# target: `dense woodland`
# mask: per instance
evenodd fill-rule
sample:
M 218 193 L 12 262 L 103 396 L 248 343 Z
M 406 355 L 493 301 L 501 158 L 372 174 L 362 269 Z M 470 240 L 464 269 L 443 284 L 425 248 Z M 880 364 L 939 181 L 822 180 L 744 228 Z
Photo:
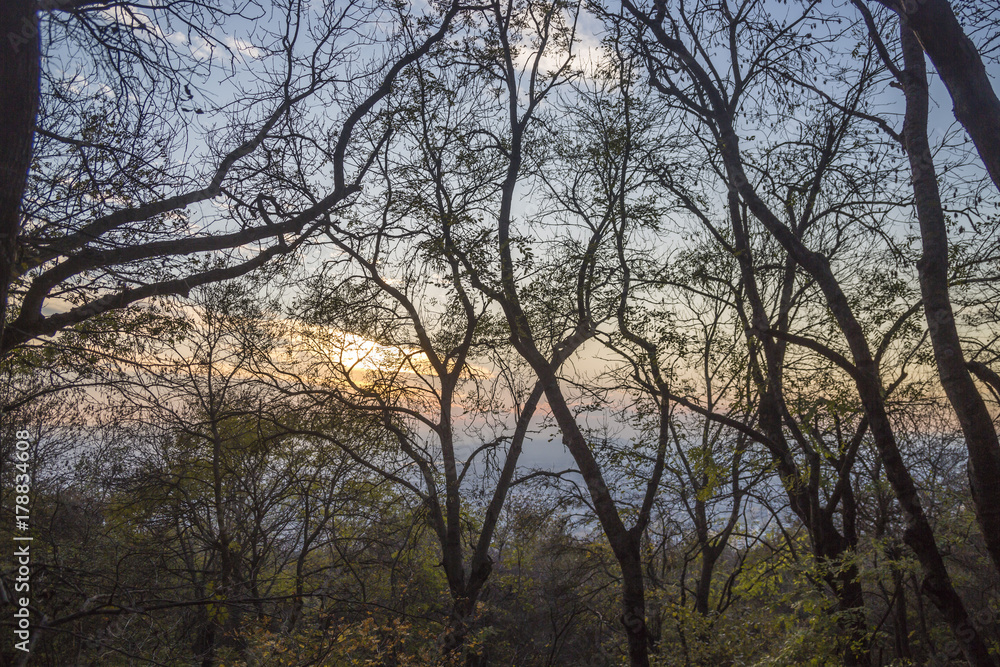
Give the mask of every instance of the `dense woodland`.
M 989 78 L 1000 62 L 1000 4 L 983 0 L 593 0 L 413 0 L 13 0 L 0 4 L 0 83 L 5 107 L 0 136 L 0 455 L 3 665 L 303 666 L 534 665 L 1000 665 L 1000 105 Z M 30 590 L 20 589 L 15 551 L 30 536 Z M 18 648 L 16 611 L 28 595 L 29 643 Z

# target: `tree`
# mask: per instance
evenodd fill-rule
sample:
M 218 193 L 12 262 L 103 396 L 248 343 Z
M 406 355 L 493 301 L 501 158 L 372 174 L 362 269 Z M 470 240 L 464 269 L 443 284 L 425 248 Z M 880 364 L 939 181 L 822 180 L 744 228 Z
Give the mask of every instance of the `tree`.
M 762 17 L 759 22 L 746 6 L 733 13 L 726 3 L 709 9 L 719 22 L 720 28 L 708 28 L 702 35 L 697 24 L 691 22 L 686 7 L 673 11 L 663 4 L 647 10 L 628 1 L 625 8 L 654 87 L 703 124 L 718 145 L 718 154 L 734 215 L 740 203 L 781 244 L 795 264 L 816 281 L 848 345 L 853 361 L 840 365 L 852 375 L 871 432 L 897 496 L 910 520 L 905 539 L 920 560 L 925 572 L 924 589 L 948 620 L 968 659 L 976 664 L 993 664 L 981 635 L 969 623 L 969 616 L 950 579 L 912 479 L 901 458 L 885 406 L 885 395 L 877 362 L 858 319 L 826 255 L 810 248 L 795 228 L 785 223 L 759 192 L 753 180 L 748 176 L 736 124 L 749 86 L 774 76 L 775 83 L 798 80 L 793 69 L 787 76 L 777 74 L 784 65 L 791 69 L 803 63 L 800 41 L 791 28 L 813 16 L 811 6 L 787 25 L 775 24 Z M 721 79 L 706 42 L 725 35 L 727 65 L 734 72 L 731 80 Z M 749 45 L 758 52 L 748 55 L 740 51 L 739 31 L 750 25 L 769 33 Z M 694 50 L 690 50 L 684 39 L 690 40 Z
M 927 136 L 929 96 L 924 58 L 914 29 L 902 8 L 896 8 L 900 13 L 900 39 L 903 67 L 899 68 L 892 60 L 877 31 L 870 34 L 886 64 L 904 92 L 906 103 L 906 113 L 900 135 L 909 158 L 916 214 L 920 226 L 923 254 L 917 264 L 925 316 L 941 383 L 962 427 L 969 456 L 969 478 L 980 526 L 995 566 L 1000 570 L 1000 498 L 1000 445 L 991 416 L 966 364 L 949 292 L 949 242 L 945 209 L 943 205 L 932 152 Z M 932 3 L 929 8 L 916 12 L 918 22 L 927 20 L 926 9 L 931 9 L 937 15 L 949 8 L 946 3 Z M 976 54 L 969 40 L 962 34 L 959 52 L 969 57 Z M 969 109 L 956 102 L 956 115 L 960 118 L 971 118 Z M 936 16 L 950 30 L 958 27 L 954 17 Z M 870 30 L 875 27 L 873 17 L 863 12 Z M 940 46 L 931 41 L 927 48 L 939 52 Z M 988 83 L 982 94 L 991 93 Z
M 17 237 L 21 228 L 20 219 L 21 204 L 31 160 L 32 140 L 38 105 L 40 55 L 39 33 L 34 2 L 22 2 L 6 3 L 0 11 L 0 33 L 6 35 L 8 42 L 0 52 L 0 84 L 15 96 L 9 103 L 10 120 L 0 131 L 0 162 L 3 166 L 0 175 L 0 338 L 2 338 L 7 318 L 8 291 L 17 259 Z
M 0 354 L 5 355 L 36 337 L 49 335 L 155 296 L 184 294 L 201 284 L 238 277 L 302 246 L 322 227 L 321 218 L 357 194 L 372 157 L 356 135 L 371 129 L 373 145 L 381 143 L 374 119 L 400 72 L 420 58 L 445 35 L 460 6 L 420 17 L 380 4 L 322 8 L 311 18 L 296 1 L 283 5 L 263 46 L 241 46 L 240 63 L 257 53 L 263 60 L 253 74 L 271 82 L 262 93 L 250 93 L 256 84 L 251 80 L 217 115 L 224 131 L 199 135 L 187 112 L 204 113 L 189 86 L 177 81 L 178 108 L 176 117 L 150 106 L 162 100 L 143 96 L 113 112 L 96 96 L 74 92 L 79 85 L 46 73 L 38 142 L 22 212 L 25 222 L 17 225 L 17 259 L 13 267 L 6 250 L 4 268 L 13 281 L 14 312 L 0 338 Z M 101 6 L 84 3 L 54 10 L 52 35 L 63 29 L 86 35 L 82 48 L 92 53 L 94 76 L 109 71 L 141 88 L 178 53 L 171 43 L 188 41 L 184 33 L 165 34 L 168 25 L 128 4 L 108 14 Z M 198 3 L 164 6 L 167 18 L 177 12 L 191 39 L 211 37 L 211 21 L 227 13 Z M 302 200 L 278 182 L 299 183 L 323 167 L 330 186 L 315 200 Z M 308 140 L 298 133 L 313 102 L 325 105 L 330 125 Z M 373 30 L 383 30 L 385 20 L 397 27 L 383 61 L 368 48 Z M 202 154 L 183 151 L 184 130 L 195 132 L 192 141 L 209 145 Z M 135 48 L 140 56 L 135 71 L 120 72 L 122 56 Z M 41 55 L 27 48 L 17 51 L 18 58 Z M 7 250 L 15 229 L 4 230 Z M 54 301 L 63 304 L 53 313 L 44 313 Z M 194 158 L 206 168 L 184 166 Z M 3 148 L 22 155 L 26 147 Z M 15 127 L 16 138 L 31 137 Z M 30 91 L 29 81 L 14 89 Z M 101 85 L 99 78 L 82 86 Z M 221 214 L 210 213 L 221 202 Z M 243 86 L 237 77 L 228 85 Z
M 500 180 L 495 225 L 494 271 L 484 277 L 466 257 L 462 260 L 477 286 L 500 305 L 510 330 L 511 343 L 535 374 L 566 446 L 573 457 L 589 495 L 589 502 L 621 570 L 622 623 L 627 636 L 629 661 L 634 665 L 648 665 L 650 639 L 645 618 L 645 597 L 640 543 L 661 479 L 667 439 L 666 419 L 662 419 L 647 480 L 630 526 L 626 523 L 623 505 L 612 494 L 598 458 L 567 397 L 558 371 L 574 351 L 594 335 L 601 323 L 614 317 L 616 301 L 607 297 L 608 289 L 615 293 L 616 265 L 613 243 L 618 204 L 628 195 L 632 143 L 638 139 L 626 131 L 618 141 L 584 147 L 596 161 L 596 171 L 581 179 L 593 195 L 583 208 L 569 205 L 556 213 L 571 216 L 580 227 L 579 239 L 567 234 L 562 244 L 567 251 L 541 273 L 545 281 L 540 285 L 524 281 L 523 273 L 535 271 L 529 243 L 539 235 L 524 236 L 514 228 L 514 203 L 538 123 L 539 107 L 569 73 L 572 37 L 573 6 L 527 4 L 522 15 L 507 13 L 500 5 L 492 5 L 489 14 L 493 49 L 503 56 L 495 65 L 480 60 L 503 99 L 505 118 L 500 130 L 481 132 L 497 140 L 491 148 L 503 162 L 505 171 Z M 521 25 L 533 27 L 527 46 L 534 49 L 524 68 L 514 61 Z M 549 55 L 550 42 L 556 65 L 546 70 L 543 58 Z M 558 297 L 544 287 L 555 284 L 563 290 Z M 666 413 L 669 404 L 663 400 L 659 408 Z M 482 57 L 493 58 L 489 49 Z M 527 246 L 519 257 L 514 252 Z
M 361 590 L 373 584 L 412 548 L 404 536 L 411 527 L 394 491 L 340 450 L 325 446 L 325 441 L 290 431 L 322 428 L 327 437 L 351 443 L 353 452 L 373 461 L 384 447 L 384 432 L 358 414 L 314 415 L 304 425 L 291 404 L 253 373 L 264 355 L 274 353 L 275 344 L 257 292 L 232 283 L 197 290 L 198 304 L 173 313 L 187 325 L 176 335 L 147 350 L 142 365 L 124 363 L 103 411 L 95 397 L 81 392 L 81 409 L 74 415 L 65 396 L 54 397 L 69 423 L 47 426 L 34 459 L 37 526 L 49 530 L 34 553 L 35 655 L 57 662 L 72 654 L 110 660 L 115 655 L 142 654 L 207 665 L 251 657 L 258 627 L 278 627 L 281 642 L 320 621 L 325 604 L 356 616 L 358 607 L 392 601 L 392 594 L 342 596 L 362 571 Z M 399 552 L 379 561 L 380 574 L 369 578 L 365 561 L 397 540 Z M 53 456 L 52 447 L 76 447 Z M 322 657 L 321 642 L 309 650 Z
M 392 453 L 374 459 L 354 450 L 351 442 L 332 441 L 379 475 L 403 488 L 423 505 L 427 522 L 436 535 L 452 601 L 444 647 L 449 652 L 459 649 L 476 623 L 477 600 L 492 571 L 491 545 L 500 510 L 517 479 L 518 461 L 542 391 L 535 386 L 518 392 L 516 376 L 493 360 L 503 361 L 495 324 L 490 321 L 491 302 L 471 289 L 452 244 L 451 227 L 470 214 L 464 192 L 451 192 L 440 167 L 441 153 L 426 117 L 420 117 L 415 152 L 421 164 L 404 164 L 383 173 L 384 187 L 373 201 L 370 216 L 330 223 L 329 243 L 341 258 L 329 261 L 309 279 L 294 317 L 305 326 L 290 333 L 300 340 L 294 358 L 263 369 L 284 390 L 302 398 L 306 412 L 345 411 L 365 415 L 381 426 L 397 444 Z M 480 522 L 470 526 L 470 492 L 490 479 L 493 487 Z M 417 108 L 420 116 L 433 114 L 426 98 Z M 503 405 L 510 404 L 514 423 L 503 418 Z M 433 193 L 429 201 L 424 199 L 428 187 Z
M 962 28 L 948 0 L 925 0 L 921 2 L 904 2 L 896 0 L 875 0 L 880 4 L 895 12 L 914 34 L 919 44 L 928 55 L 951 95 L 955 117 L 963 125 L 975 144 L 983 163 L 995 186 L 1000 190 L 1000 102 L 995 93 L 978 49 Z M 874 25 L 869 18 L 869 28 Z M 864 7 L 858 1 L 855 6 Z
M 995 660 L 992 472 L 1000 381 L 990 367 L 999 357 L 995 192 L 959 128 L 931 142 L 922 49 L 912 27 L 889 39 L 898 15 L 859 1 L 857 22 L 814 2 L 778 8 L 750 0 L 651 1 L 609 6 L 527 0 L 470 5 L 367 0 L 263 6 L 183 1 L 154 5 L 81 3 L 11 10 L 0 19 L 41 31 L 37 48 L 1 56 L 40 67 L 35 93 L 26 80 L 18 109 L 39 106 L 29 149 L 0 133 L 18 197 L 17 243 L 2 349 L 4 432 L 32 429 L 33 649 L 20 663 L 381 664 L 855 664 Z M 12 443 L 5 436 L 0 469 L 7 532 L 18 500 Z M 900 86 L 907 106 L 902 132 L 884 105 Z M 534 455 L 573 457 L 568 465 L 531 470 Z M 6 563 L 0 593 L 9 593 L 18 565 Z

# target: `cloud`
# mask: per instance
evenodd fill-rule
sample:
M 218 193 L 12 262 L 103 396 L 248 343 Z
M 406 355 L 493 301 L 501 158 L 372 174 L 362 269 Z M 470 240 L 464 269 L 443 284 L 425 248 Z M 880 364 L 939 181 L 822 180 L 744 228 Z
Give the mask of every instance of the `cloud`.
M 178 46 L 182 45 L 187 44 L 187 37 L 183 32 L 176 31 L 165 37 L 166 41 L 174 45 Z
M 68 74 L 65 72 L 61 72 L 68 77 L 62 80 L 61 84 L 68 91 L 72 93 L 88 95 L 101 94 L 110 98 L 115 98 L 115 92 L 108 84 L 91 82 L 86 77 L 79 73 Z
M 140 11 L 123 6 L 116 6 L 110 9 L 101 10 L 98 14 L 110 23 L 113 23 L 130 28 L 138 34 L 147 38 L 154 37 L 164 39 L 165 35 L 156 23 L 147 15 Z
M 199 60 L 208 60 L 215 57 L 215 49 L 213 44 L 202 37 L 198 35 L 194 35 L 189 45 L 192 55 Z
M 189 47 L 193 56 L 199 60 L 206 60 L 213 59 L 219 61 L 225 61 L 231 58 L 244 63 L 247 58 L 254 59 L 262 56 L 262 50 L 243 39 L 231 36 L 222 37 L 221 43 L 226 49 L 219 48 L 219 43 L 209 41 L 199 35 L 193 35 Z
M 226 36 L 222 41 L 233 52 L 255 59 L 261 57 L 261 50 L 257 47 L 244 40 L 230 36 Z
M 572 51 L 573 58 L 572 67 L 580 69 L 587 78 L 595 78 L 599 66 L 606 57 L 604 50 L 599 38 L 593 35 L 585 34 L 577 34 Z M 539 59 L 539 73 L 554 72 L 564 65 L 568 56 L 565 51 L 555 51 L 550 47 Z M 515 64 L 526 71 L 532 66 L 537 55 L 537 51 L 525 45 L 520 47 L 514 60 Z
M 222 38 L 221 43 L 228 48 L 229 54 L 218 48 L 218 42 L 213 42 L 198 34 L 192 35 L 190 39 L 184 33 L 176 31 L 166 35 L 152 18 L 143 12 L 121 6 L 100 11 L 99 15 L 108 22 L 132 29 L 141 38 L 147 40 L 155 38 L 176 46 L 187 45 L 193 57 L 199 60 L 217 59 L 222 60 L 231 55 L 241 61 L 245 58 L 256 59 L 263 55 L 260 48 L 243 39 L 228 35 Z

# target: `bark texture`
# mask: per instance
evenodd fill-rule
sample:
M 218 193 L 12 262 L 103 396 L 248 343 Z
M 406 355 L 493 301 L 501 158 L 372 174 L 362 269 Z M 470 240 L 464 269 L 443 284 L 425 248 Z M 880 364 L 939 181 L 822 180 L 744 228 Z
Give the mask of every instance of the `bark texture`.
M 961 425 L 969 455 L 968 475 L 978 521 L 995 567 L 1000 571 L 1000 443 L 989 412 L 967 368 L 950 300 L 948 276 L 949 248 L 946 223 L 931 152 L 927 137 L 928 88 L 924 58 L 915 34 L 908 28 L 905 20 L 901 20 L 901 42 L 905 66 L 903 86 L 906 97 L 906 108 L 903 133 L 910 164 L 915 205 L 921 234 L 923 255 L 918 264 L 920 287 L 930 337 L 941 383 Z
M 0 338 L 2 338 L 6 320 L 10 284 L 14 274 L 17 257 L 17 247 L 20 230 L 20 209 L 32 156 L 32 147 L 39 97 L 40 55 L 38 20 L 34 2 L 27 0 L 9 0 L 0 4 L 0 88 L 4 97 L 4 122 L 0 124 Z
M 877 0 L 896 12 L 908 25 L 931 60 L 952 98 L 955 117 L 965 128 L 973 141 L 994 184 L 1000 189 L 1000 101 L 994 91 L 979 53 L 960 25 L 948 0 Z

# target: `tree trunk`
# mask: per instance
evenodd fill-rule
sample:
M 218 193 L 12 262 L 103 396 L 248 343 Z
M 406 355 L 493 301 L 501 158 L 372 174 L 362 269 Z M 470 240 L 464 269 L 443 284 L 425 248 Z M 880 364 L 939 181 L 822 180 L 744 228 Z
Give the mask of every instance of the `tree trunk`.
M 534 368 L 545 388 L 545 394 L 556 422 L 563 434 L 564 442 L 573 457 L 590 493 L 597 517 L 600 522 L 622 572 L 622 597 L 623 611 L 621 619 L 627 635 L 630 663 L 631 667 L 648 667 L 648 636 L 645 620 L 644 586 L 638 537 L 625 528 L 602 474 L 600 468 L 559 388 L 554 372 L 543 362 Z
M 35 3 L 29 0 L 7 0 L 0 4 L 0 38 L 4 43 L 0 45 L 0 90 L 4 90 L 5 102 L 4 122 L 0 124 L 0 338 L 2 338 L 6 320 L 10 284 L 16 269 L 18 236 L 20 231 L 20 210 L 31 162 L 34 131 L 39 101 L 40 47 L 38 20 Z
M 772 443 L 772 452 L 792 510 L 808 530 L 814 554 L 826 567 L 830 567 L 838 573 L 824 578 L 837 600 L 841 624 L 850 640 L 844 654 L 847 665 L 868 664 L 867 641 L 868 629 L 857 569 L 843 565 L 854 545 L 837 530 L 830 513 L 820 506 L 818 488 L 807 488 L 786 440 L 782 423 L 783 401 L 783 367 L 784 349 L 781 342 L 768 333 L 760 333 L 759 338 L 765 356 L 766 376 L 757 368 L 755 380 L 762 388 L 758 405 L 758 417 L 762 430 Z M 753 256 L 745 223 L 739 209 L 738 192 L 729 193 L 730 218 L 742 282 L 752 313 L 752 327 L 759 332 L 769 332 L 772 327 L 762 300 L 754 271 Z M 809 463 L 818 473 L 819 459 L 814 455 Z M 786 288 L 794 279 L 794 271 L 787 271 Z M 784 329 L 787 323 L 781 320 L 777 328 Z M 809 474 L 809 480 L 818 480 L 818 476 Z M 851 526 L 845 515 L 845 530 Z
M 871 657 L 868 646 L 868 630 L 860 573 L 855 565 L 844 565 L 844 556 L 849 552 L 845 549 L 840 549 L 836 560 L 831 560 L 830 564 L 837 568 L 837 572 L 828 577 L 828 584 L 835 592 L 837 601 L 838 623 L 847 639 L 847 644 L 843 649 L 844 664 L 850 666 L 871 665 Z
M 910 647 L 907 613 L 906 587 L 903 575 L 903 570 L 896 562 L 892 569 L 893 573 L 894 591 L 895 600 L 894 605 L 894 619 L 893 623 L 896 658 L 905 661 L 913 661 L 913 656 Z M 893 548 L 888 554 L 893 558 L 898 558 L 898 555 Z
M 965 128 L 972 139 L 994 184 L 1000 190 L 1000 101 L 994 91 L 979 53 L 960 25 L 948 0 L 877 0 L 896 12 L 909 26 L 930 58 L 953 100 L 955 117 Z
M 707 616 L 709 608 L 709 600 L 711 589 L 711 583 L 712 577 L 719 552 L 711 548 L 706 545 L 702 550 L 702 559 L 700 571 L 696 586 L 695 595 L 695 611 L 702 616 Z
M 542 394 L 541 383 L 536 383 L 517 420 L 509 449 L 491 501 L 487 509 L 476 545 L 470 563 L 468 577 L 463 580 L 459 589 L 453 592 L 453 606 L 448 627 L 443 636 L 443 651 L 448 652 L 456 650 L 463 646 L 469 629 L 469 620 L 473 619 L 476 606 L 483 588 L 492 572 L 492 561 L 489 552 L 501 510 L 511 486 L 528 428 Z M 469 665 L 475 660 L 471 654 L 466 658 Z
M 627 635 L 630 664 L 634 667 L 644 667 L 649 665 L 648 651 L 649 639 L 645 618 L 644 584 L 638 539 L 629 539 L 628 556 L 618 558 L 622 573 L 622 592 L 623 612 L 621 620 Z
M 928 90 L 924 57 L 915 35 L 908 27 L 905 19 L 900 20 L 900 35 L 905 66 L 903 86 L 906 98 L 906 108 L 903 133 L 910 164 L 916 210 L 921 234 L 923 255 L 917 264 L 924 309 L 941 384 L 958 417 L 969 453 L 968 474 L 977 518 L 995 567 L 1000 572 L 1000 444 L 988 410 L 966 366 L 950 300 L 948 281 L 948 258 L 949 248 L 946 225 L 932 155 L 927 138 Z
M 832 272 L 828 258 L 809 250 L 771 211 L 755 192 L 743 168 L 738 137 L 721 103 L 716 118 L 721 130 L 721 151 L 731 186 L 738 191 L 752 213 L 771 234 L 816 281 L 851 350 L 855 368 L 853 378 L 889 481 L 908 520 L 903 540 L 916 554 L 924 570 L 923 590 L 942 613 L 952 630 L 967 660 L 976 667 L 994 665 L 983 638 L 971 623 L 963 602 L 955 591 L 918 496 L 915 484 L 901 456 L 886 410 L 880 376 L 862 327 L 855 317 L 848 300 Z

